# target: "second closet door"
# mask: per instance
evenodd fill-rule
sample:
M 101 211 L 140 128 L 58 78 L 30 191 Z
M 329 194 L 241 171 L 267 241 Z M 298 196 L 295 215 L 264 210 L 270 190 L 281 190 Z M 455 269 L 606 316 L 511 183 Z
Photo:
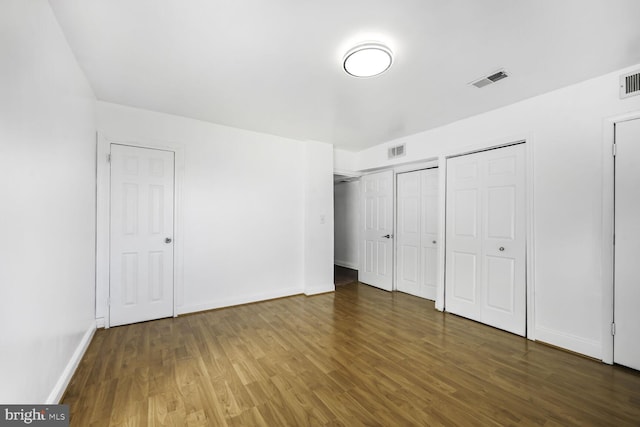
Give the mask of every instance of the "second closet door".
M 438 170 L 435 168 L 405 173 L 397 175 L 398 203 L 397 252 L 398 272 L 397 290 L 428 299 L 435 300 L 436 292 L 437 262 L 437 230 Z
M 525 205 L 525 144 L 511 146 L 452 158 L 447 161 L 445 294 L 445 306 L 447 311 L 523 336 L 526 332 Z

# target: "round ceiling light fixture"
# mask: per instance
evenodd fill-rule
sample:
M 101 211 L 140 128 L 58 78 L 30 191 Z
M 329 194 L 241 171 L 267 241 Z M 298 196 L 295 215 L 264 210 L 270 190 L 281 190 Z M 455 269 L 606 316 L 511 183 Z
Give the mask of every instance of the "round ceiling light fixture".
M 393 55 L 391 50 L 383 44 L 378 42 L 366 42 L 358 45 L 348 51 L 344 57 L 343 62 L 343 68 L 349 74 L 356 77 L 372 77 L 381 74 L 390 68 L 393 62 Z

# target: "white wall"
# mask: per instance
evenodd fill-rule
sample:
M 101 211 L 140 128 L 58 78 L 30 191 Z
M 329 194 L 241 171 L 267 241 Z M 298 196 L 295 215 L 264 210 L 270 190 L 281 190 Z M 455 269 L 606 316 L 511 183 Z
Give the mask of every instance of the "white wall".
M 306 159 L 305 218 L 305 234 L 304 238 L 305 246 L 305 294 L 309 295 L 333 291 L 335 290 L 333 273 L 334 245 L 333 184 L 333 145 L 312 141 L 305 142 Z
M 307 224 L 306 212 L 314 208 L 315 215 L 332 212 L 331 199 L 327 199 L 317 181 L 326 179 L 331 186 L 332 172 L 332 158 L 326 159 L 327 150 L 331 156 L 331 145 L 304 142 L 222 126 L 186 118 L 102 102 L 97 102 L 98 126 L 102 134 L 113 140 L 175 146 L 184 153 L 182 200 L 183 237 L 183 256 L 182 289 L 178 289 L 178 312 L 183 313 L 302 293 L 308 286 L 315 287 L 317 275 L 332 274 L 331 264 L 307 272 L 305 259 L 316 256 L 320 264 L 326 256 L 325 245 L 332 245 L 332 235 L 320 232 L 314 238 L 320 239 L 318 245 L 310 246 L 305 243 L 306 235 L 313 232 Z M 106 309 L 106 289 L 98 289 L 98 317 L 103 317 Z M 319 156 L 316 167 L 309 160 L 308 153 Z M 333 217 L 328 214 L 323 228 L 331 227 Z M 310 192 L 317 187 L 319 192 Z
M 68 46 L 47 2 L 43 0 L 5 0 L 0 7 L 0 164 L 0 326 L 0 403 L 51 403 L 57 401 L 95 329 L 94 302 L 95 228 L 95 148 L 94 97 Z
M 432 157 L 471 145 L 527 138 L 528 143 L 533 145 L 533 174 L 535 269 L 534 297 L 535 311 L 534 336 L 538 339 L 598 358 L 602 357 L 603 288 L 602 265 L 602 179 L 604 124 L 605 118 L 640 109 L 640 96 L 620 100 L 618 96 L 619 74 L 640 67 L 632 67 L 439 128 L 374 147 L 359 154 L 358 169 L 363 170 L 392 164 L 386 160 L 387 146 L 407 142 L 407 157 L 401 158 L 403 162 Z
M 338 183 L 334 185 L 334 248 L 334 264 L 353 269 L 358 269 L 358 249 L 359 211 L 359 181 Z
M 353 152 L 340 149 L 334 149 L 333 153 L 334 169 L 336 173 L 346 172 L 347 173 L 355 171 L 357 167 L 358 153 Z

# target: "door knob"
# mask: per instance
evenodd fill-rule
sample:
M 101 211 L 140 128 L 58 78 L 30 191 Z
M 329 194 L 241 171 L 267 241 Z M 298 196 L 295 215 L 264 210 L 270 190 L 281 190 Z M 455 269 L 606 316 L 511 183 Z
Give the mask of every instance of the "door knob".
M 435 244 L 436 244 L 436 240 L 433 240 L 432 243 Z
M 393 236 L 389 234 L 385 235 L 381 237 L 386 238 L 389 239 L 393 237 Z
M 168 238 L 165 238 L 165 243 L 167 243 L 167 244 L 172 242 L 172 239 L 170 237 L 166 237 Z
M 503 247 L 499 247 L 499 251 L 501 251 L 501 252 L 505 250 L 505 248 Z

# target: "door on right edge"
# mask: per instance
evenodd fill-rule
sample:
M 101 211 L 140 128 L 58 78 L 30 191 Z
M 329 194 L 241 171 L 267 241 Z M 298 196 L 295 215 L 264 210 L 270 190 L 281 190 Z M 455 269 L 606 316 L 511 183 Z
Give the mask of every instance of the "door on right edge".
M 640 258 L 640 190 L 638 186 L 640 182 L 640 119 L 615 124 L 616 155 L 615 160 L 615 216 L 614 311 L 615 332 L 614 339 L 614 362 L 640 371 L 640 275 L 638 271 L 638 262 Z
M 506 147 L 451 158 L 447 160 L 446 197 L 445 310 L 522 336 L 526 336 L 526 252 L 525 145 L 523 143 Z

